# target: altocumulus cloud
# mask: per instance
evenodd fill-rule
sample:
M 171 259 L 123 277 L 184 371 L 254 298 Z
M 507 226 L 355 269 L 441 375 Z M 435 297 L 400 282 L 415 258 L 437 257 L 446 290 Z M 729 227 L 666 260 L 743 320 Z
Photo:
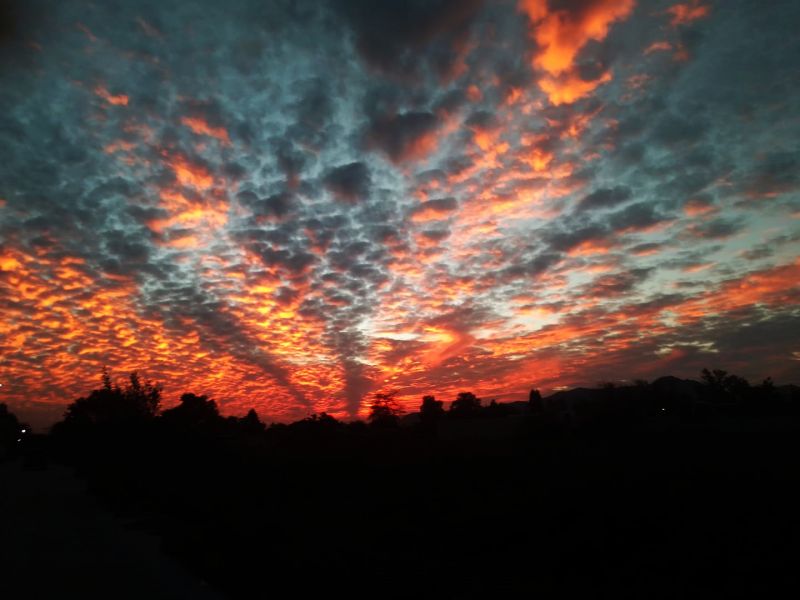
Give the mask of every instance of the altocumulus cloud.
M 53 419 L 108 364 L 117 374 L 137 369 L 164 383 L 172 398 L 187 390 L 214 395 L 228 413 L 255 406 L 266 419 L 294 419 L 319 410 L 346 417 L 363 414 L 370 391 L 396 389 L 411 409 L 425 392 L 448 399 L 464 389 L 499 399 L 523 398 L 529 389 L 665 374 L 693 375 L 703 366 L 720 365 L 750 377 L 797 378 L 798 300 L 800 92 L 789 56 L 799 55 L 796 2 L 603 0 L 494 2 L 237 2 L 67 2 L 3 2 L 0 47 L 0 364 L 4 400 L 37 423 Z

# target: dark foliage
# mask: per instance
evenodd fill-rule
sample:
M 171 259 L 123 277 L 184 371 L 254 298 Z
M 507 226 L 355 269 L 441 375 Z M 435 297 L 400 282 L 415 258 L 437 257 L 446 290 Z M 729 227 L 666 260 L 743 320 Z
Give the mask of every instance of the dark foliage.
M 80 398 L 68 406 L 64 419 L 58 426 L 79 429 L 96 425 L 113 424 L 121 424 L 155 417 L 159 410 L 162 387 L 149 381 L 142 382 L 136 371 L 130 374 L 129 381 L 125 387 L 113 384 L 108 373 L 104 371 L 102 376 L 103 388 L 93 391 L 86 397 Z
M 427 395 L 422 398 L 422 402 L 419 413 L 420 419 L 420 423 L 427 428 L 432 428 L 444 417 L 445 413 L 442 401 L 437 401 L 433 395 Z
M 453 418 L 463 418 L 478 416 L 481 406 L 481 400 L 472 393 L 470 392 L 461 392 L 458 395 L 456 400 L 451 403 L 449 410 L 449 415 Z
M 220 419 L 220 416 L 216 402 L 203 395 L 199 396 L 192 393 L 186 393 L 181 396 L 179 405 L 173 408 L 164 411 L 162 417 L 163 421 L 171 426 L 185 428 L 201 428 L 215 426 Z
M 397 392 L 393 391 L 386 393 L 375 393 L 370 407 L 369 421 L 372 426 L 380 428 L 395 428 L 399 426 L 399 417 L 403 412 L 399 405 L 395 399 Z
M 532 389 L 529 394 L 529 409 L 532 414 L 540 414 L 543 412 L 544 408 L 542 397 L 540 391 L 537 389 Z

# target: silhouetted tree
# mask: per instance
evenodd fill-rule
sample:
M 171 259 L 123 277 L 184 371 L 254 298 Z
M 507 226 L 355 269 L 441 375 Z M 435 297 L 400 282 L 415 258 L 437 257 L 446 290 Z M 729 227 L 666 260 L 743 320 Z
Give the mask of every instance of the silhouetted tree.
M 420 417 L 420 421 L 424 426 L 429 427 L 433 426 L 444 416 L 445 412 L 442 401 L 437 401 L 433 395 L 427 395 L 422 398 L 422 402 L 419 413 Z
M 94 390 L 86 397 L 80 398 L 67 407 L 63 422 L 66 428 L 129 422 L 155 417 L 159 409 L 162 387 L 156 383 L 141 380 L 136 372 L 130 373 L 129 382 L 124 388 L 118 385 L 113 385 L 105 368 L 102 375 L 103 388 Z
M 710 371 L 704 368 L 701 372 L 701 377 L 706 388 L 707 393 L 711 400 L 715 402 L 738 403 L 745 401 L 750 394 L 750 384 L 746 379 L 729 373 L 723 370 L 717 369 Z
M 456 400 L 452 402 L 449 408 L 449 415 L 458 418 L 473 417 L 479 414 L 481 406 L 481 400 L 475 396 L 472 392 L 461 392 L 458 395 Z
M 701 378 L 704 384 L 711 388 L 722 390 L 724 387 L 724 383 L 728 374 L 727 371 L 719 369 L 715 369 L 711 371 L 705 367 L 701 372 Z
M 155 416 L 159 413 L 162 386 L 149 381 L 142 382 L 137 372 L 132 372 L 129 377 L 129 384 L 123 391 L 127 401 L 137 406 L 144 416 L 151 417 Z
M 322 434 L 327 435 L 334 430 L 338 429 L 343 425 L 334 417 L 324 412 L 320 413 L 314 413 L 305 418 L 290 425 L 290 429 L 299 430 L 311 434 Z
M 540 391 L 537 389 L 532 389 L 529 394 L 529 409 L 532 414 L 541 414 L 544 409 L 542 397 Z
M 315 413 L 303 420 L 309 422 L 313 422 L 318 423 L 326 427 L 331 427 L 339 425 L 339 421 L 334 417 L 330 415 L 325 412 Z
M 238 420 L 244 430 L 250 433 L 259 433 L 265 431 L 266 426 L 260 419 L 255 410 L 251 408 L 246 415 Z
M 403 412 L 395 398 L 397 391 L 392 391 L 385 393 L 377 392 L 373 394 L 373 399 L 370 408 L 370 413 L 368 419 L 372 426 L 384 428 L 391 428 L 399 426 L 399 415 Z
M 193 393 L 184 393 L 180 399 L 180 404 L 174 408 L 163 411 L 162 416 L 163 420 L 167 423 L 187 427 L 193 427 L 207 425 L 220 421 L 220 417 L 216 402 L 205 395 L 197 395 Z

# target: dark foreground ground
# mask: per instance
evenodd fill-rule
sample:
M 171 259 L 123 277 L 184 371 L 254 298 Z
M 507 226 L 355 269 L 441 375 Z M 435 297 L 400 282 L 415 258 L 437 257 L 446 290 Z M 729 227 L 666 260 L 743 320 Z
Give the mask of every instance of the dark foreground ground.
M 381 598 L 437 595 L 444 598 L 544 596 L 680 598 L 690 596 L 795 596 L 800 578 L 800 435 L 791 423 L 763 423 L 758 426 L 551 430 L 522 419 L 515 435 L 483 436 L 460 432 L 446 439 L 416 429 L 383 431 L 319 423 L 271 434 L 235 434 L 223 429 L 174 429 L 154 423 L 135 428 L 95 432 L 69 448 L 69 459 L 96 499 L 90 499 L 71 475 L 59 466 L 29 473 L 8 465 L 3 468 L 3 565 L 15 580 L 23 579 L 29 589 L 60 590 L 28 597 L 213 598 L 199 581 L 207 581 L 218 594 L 235 598 L 300 597 L 318 593 Z
M 3 599 L 98 598 L 142 599 L 147 598 L 212 600 L 221 597 L 161 550 L 158 537 L 136 529 L 135 523 L 115 516 L 87 492 L 85 483 L 76 477 L 69 468 L 57 465 L 29 471 L 20 460 L 0 465 L 0 594 Z

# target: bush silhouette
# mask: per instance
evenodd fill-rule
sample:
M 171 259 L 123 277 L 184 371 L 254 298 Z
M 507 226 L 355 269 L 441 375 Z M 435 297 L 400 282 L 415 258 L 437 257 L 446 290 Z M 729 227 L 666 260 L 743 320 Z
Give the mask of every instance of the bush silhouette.
M 454 418 L 464 418 L 478 416 L 481 408 L 481 400 L 475 396 L 472 392 L 460 392 L 456 400 L 451 403 L 449 410 L 449 415 Z
M 163 421 L 171 425 L 175 425 L 183 427 L 191 427 L 206 426 L 221 421 L 221 419 L 216 402 L 205 395 L 197 395 L 193 393 L 184 393 L 180 399 L 180 404 L 173 408 L 163 411 L 162 416 Z

